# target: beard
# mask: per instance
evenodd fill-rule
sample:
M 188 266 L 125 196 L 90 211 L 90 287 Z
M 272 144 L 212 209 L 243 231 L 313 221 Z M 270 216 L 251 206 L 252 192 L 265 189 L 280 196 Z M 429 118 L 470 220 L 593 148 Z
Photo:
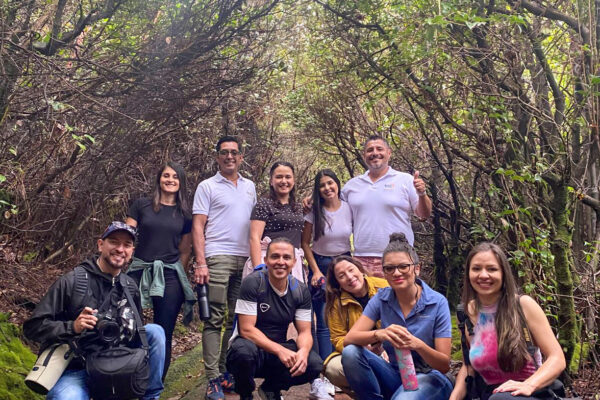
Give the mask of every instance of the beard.
M 114 255 L 115 254 L 109 254 L 108 256 L 102 255 L 102 259 L 106 265 L 114 269 L 118 269 L 121 270 L 126 267 L 129 263 L 129 260 L 127 260 L 126 256 L 122 256 L 123 260 L 119 263 L 120 262 L 114 262 L 112 259 Z

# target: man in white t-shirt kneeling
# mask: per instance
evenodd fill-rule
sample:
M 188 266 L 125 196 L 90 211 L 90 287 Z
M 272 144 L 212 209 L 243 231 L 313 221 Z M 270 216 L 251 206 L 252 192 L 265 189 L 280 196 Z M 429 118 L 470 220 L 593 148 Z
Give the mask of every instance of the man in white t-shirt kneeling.
M 262 400 L 281 400 L 280 390 L 288 390 L 291 386 L 302 385 L 318 377 L 323 367 L 323 362 L 317 353 L 311 350 L 313 342 L 311 331 L 311 297 L 307 287 L 290 275 L 295 259 L 293 244 L 286 238 L 281 237 L 273 240 L 268 246 L 265 258 L 266 267 L 247 276 L 242 282 L 239 298 L 236 303 L 235 313 L 238 320 L 227 355 L 227 370 L 235 376 L 235 391 L 240 395 L 240 399 L 251 399 L 255 386 L 254 378 L 261 377 L 266 379 L 257 392 Z M 285 339 L 290 322 L 295 324 L 298 334 L 296 341 Z

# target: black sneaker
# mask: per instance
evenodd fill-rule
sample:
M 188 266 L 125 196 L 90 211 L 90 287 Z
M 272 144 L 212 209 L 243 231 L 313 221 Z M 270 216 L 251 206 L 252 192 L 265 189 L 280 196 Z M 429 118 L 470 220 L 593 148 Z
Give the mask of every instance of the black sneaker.
M 278 390 L 277 392 L 265 391 L 261 385 L 258 390 L 258 394 L 260 399 L 263 400 L 283 400 L 283 398 Z

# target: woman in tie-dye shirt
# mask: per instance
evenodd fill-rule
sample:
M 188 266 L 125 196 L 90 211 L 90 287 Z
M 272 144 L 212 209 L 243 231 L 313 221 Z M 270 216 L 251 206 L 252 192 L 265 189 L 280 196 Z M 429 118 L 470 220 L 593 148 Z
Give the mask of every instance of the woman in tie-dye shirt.
M 565 368 L 565 358 L 560 346 L 541 307 L 529 296 L 519 296 L 515 281 L 506 256 L 500 247 L 491 243 L 481 243 L 472 249 L 467 258 L 463 292 L 463 299 L 468 317 L 474 325 L 473 336 L 468 337 L 468 330 L 464 329 L 470 346 L 469 357 L 472 366 L 467 368 L 464 364 L 457 377 L 456 384 L 450 399 L 457 400 L 465 398 L 467 392 L 465 377 L 479 373 L 486 386 L 479 394 L 482 400 L 529 399 L 546 399 L 543 389 L 554 381 Z M 531 334 L 531 339 L 538 348 L 532 358 L 527 348 L 520 309 Z M 545 361 L 541 362 L 543 353 Z

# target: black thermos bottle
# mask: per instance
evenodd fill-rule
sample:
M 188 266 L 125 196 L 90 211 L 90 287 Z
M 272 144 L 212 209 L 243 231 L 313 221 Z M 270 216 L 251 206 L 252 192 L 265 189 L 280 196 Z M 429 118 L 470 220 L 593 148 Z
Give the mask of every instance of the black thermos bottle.
M 208 288 L 207 284 L 196 284 L 196 290 L 198 301 L 199 316 L 202 321 L 206 321 L 206 320 L 210 319 L 210 311 L 208 295 Z

